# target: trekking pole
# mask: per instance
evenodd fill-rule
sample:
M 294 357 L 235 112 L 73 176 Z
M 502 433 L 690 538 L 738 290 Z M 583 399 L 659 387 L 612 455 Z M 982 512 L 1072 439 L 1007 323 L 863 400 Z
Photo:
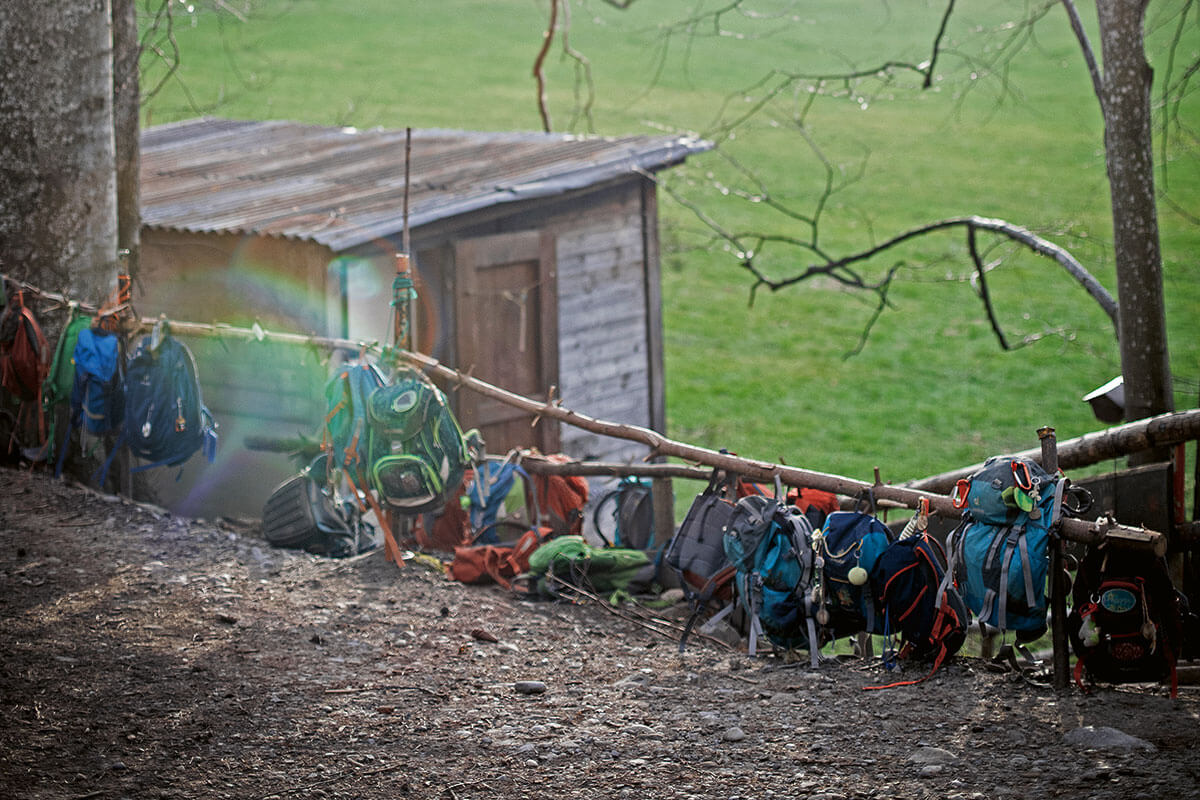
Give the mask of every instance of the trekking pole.
M 402 241 L 403 253 L 397 255 L 397 274 L 393 283 L 393 304 L 396 309 L 396 326 L 394 343 L 395 347 L 412 351 L 411 313 L 413 302 L 416 298 L 416 292 L 411 270 L 411 244 L 409 218 L 410 173 L 412 130 L 410 126 L 406 129 L 405 146 L 405 172 L 403 202 L 403 224 Z

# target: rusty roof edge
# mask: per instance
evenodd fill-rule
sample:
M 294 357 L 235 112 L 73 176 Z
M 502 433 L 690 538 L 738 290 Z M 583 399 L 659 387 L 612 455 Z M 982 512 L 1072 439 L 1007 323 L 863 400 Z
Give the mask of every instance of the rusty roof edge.
M 640 172 L 655 172 L 682 163 L 688 156 L 712 150 L 713 144 L 707 140 L 684 136 L 664 143 L 658 147 L 633 153 L 595 165 L 558 174 L 546 179 L 502 186 L 491 192 L 467 196 L 456 202 L 425 210 L 410 210 L 409 223 L 412 228 L 504 203 L 535 199 L 563 194 L 615 178 Z M 374 225 L 317 232 L 309 237 L 336 252 L 347 250 L 374 239 L 396 233 L 395 215 L 389 214 Z
M 593 154 L 593 161 L 567 159 L 556 167 L 507 176 L 507 183 L 479 183 L 471 190 L 454 195 L 444 195 L 410 209 L 409 225 L 416 227 L 505 203 L 554 196 L 636 174 L 656 172 L 683 162 L 688 156 L 712 150 L 714 144 L 692 135 L 660 135 L 598 136 L 519 131 L 498 132 L 458 131 L 446 129 L 414 129 L 414 140 L 467 137 L 477 142 L 604 141 L 618 145 Z M 288 213 L 227 226 L 211 218 L 203 220 L 164 219 L 143 207 L 143 224 L 148 228 L 189 232 L 222 232 L 317 242 L 339 253 L 374 239 L 396 234 L 402 222 L 398 209 L 387 209 L 341 217 L 340 222 L 314 229 Z M 216 141 L 244 136 L 247 131 L 297 127 L 297 123 L 282 121 L 245 121 L 206 117 L 156 126 L 143 130 L 143 143 L 147 152 L 172 147 L 178 142 Z M 403 135 L 403 130 L 342 128 L 342 134 L 369 133 L 387 136 Z M 319 130 L 332 130 L 324 126 L 303 126 Z

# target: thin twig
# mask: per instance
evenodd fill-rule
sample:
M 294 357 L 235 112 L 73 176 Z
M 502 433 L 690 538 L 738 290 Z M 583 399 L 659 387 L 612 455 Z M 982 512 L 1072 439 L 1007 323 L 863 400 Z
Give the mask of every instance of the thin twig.
M 670 621 L 654 618 L 653 624 L 649 621 L 624 612 L 596 595 L 576 585 L 570 583 L 559 576 L 551 574 L 546 577 L 565 588 L 597 603 L 611 613 L 665 637 L 679 641 L 672 633 L 662 630 L 658 625 L 681 633 L 682 629 Z M 693 634 L 730 650 L 735 649 L 726 642 L 718 638 L 697 631 Z
M 346 694 L 381 691 L 419 691 L 444 700 L 446 696 L 424 687 L 405 685 L 371 685 L 373 686 L 350 687 L 326 689 L 324 694 Z
M 968 228 L 968 247 L 972 260 L 975 265 L 978 278 L 978 293 L 984 305 L 986 313 L 992 328 L 1002 348 L 1007 351 L 1010 347 L 995 312 L 986 280 L 986 266 L 983 262 L 978 251 L 976 229 Z

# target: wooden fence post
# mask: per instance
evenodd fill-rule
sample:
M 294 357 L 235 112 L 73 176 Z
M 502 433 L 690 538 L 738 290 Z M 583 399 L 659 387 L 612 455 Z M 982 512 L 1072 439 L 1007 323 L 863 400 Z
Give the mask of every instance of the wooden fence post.
M 1051 629 L 1053 652 L 1053 682 L 1056 689 L 1066 689 L 1069 684 L 1070 665 L 1066 626 L 1067 619 L 1066 600 L 1067 582 L 1064 578 L 1064 542 L 1056 529 L 1051 531 L 1050 545 L 1050 577 Z M 1037 431 L 1041 446 L 1041 463 L 1046 472 L 1053 475 L 1058 471 L 1057 446 L 1054 427 L 1045 426 Z

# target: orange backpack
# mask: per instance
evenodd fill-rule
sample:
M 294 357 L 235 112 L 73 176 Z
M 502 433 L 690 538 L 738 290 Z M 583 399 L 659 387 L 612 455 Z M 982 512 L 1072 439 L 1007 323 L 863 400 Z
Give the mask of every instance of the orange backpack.
M 447 573 L 451 578 L 464 583 L 485 583 L 493 581 L 506 588 L 511 588 L 511 579 L 529 570 L 529 557 L 539 546 L 554 535 L 550 528 L 530 529 L 512 545 L 490 544 L 456 547 L 453 561 L 447 566 Z
M 586 478 L 576 475 L 570 476 L 530 473 L 531 480 L 526 483 L 526 506 L 532 509 L 536 505 L 542 523 L 549 526 L 556 535 L 578 535 L 582 533 L 583 511 L 589 496 L 589 488 Z M 552 463 L 568 463 L 572 459 L 562 454 L 541 456 Z

